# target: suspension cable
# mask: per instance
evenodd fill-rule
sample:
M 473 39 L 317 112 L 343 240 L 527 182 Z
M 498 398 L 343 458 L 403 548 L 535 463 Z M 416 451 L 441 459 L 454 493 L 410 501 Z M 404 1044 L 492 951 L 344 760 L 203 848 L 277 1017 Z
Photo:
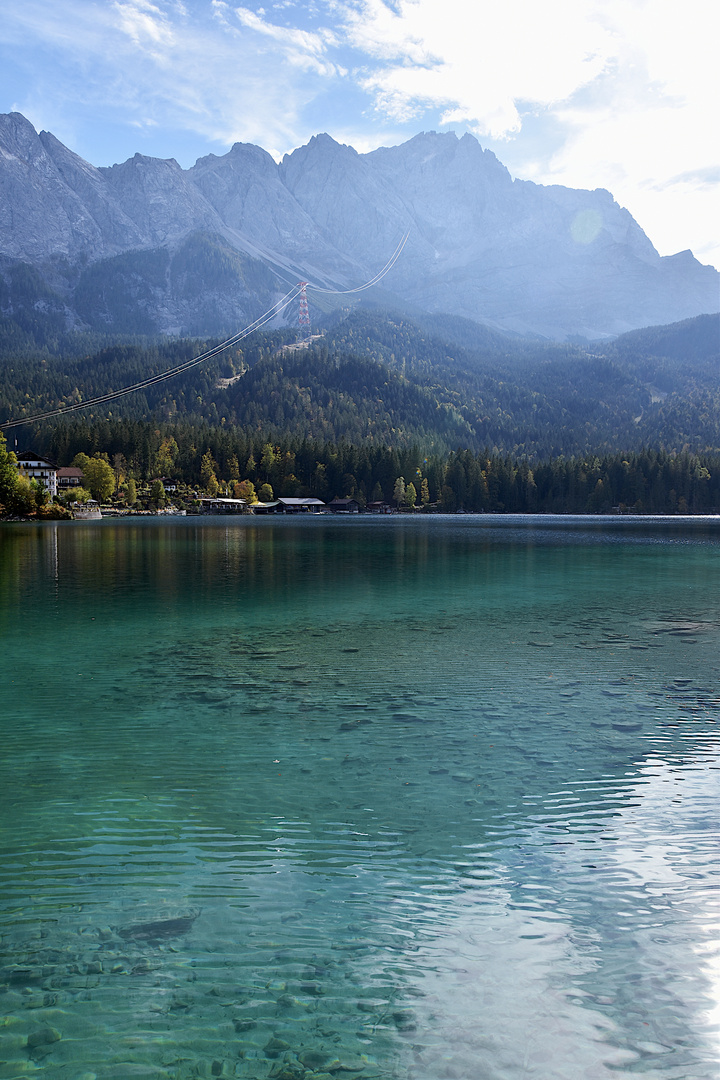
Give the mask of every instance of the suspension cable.
M 295 287 L 274 305 L 245 328 L 228 339 L 199 355 L 172 368 L 120 389 L 80 402 L 75 403 L 20 419 L 12 420 L 0 425 L 0 430 L 9 429 L 18 426 L 54 417 L 59 415 L 102 404 L 164 381 L 188 370 L 232 347 L 273 319 L 278 311 L 293 301 L 299 293 L 299 288 Z
M 397 246 L 393 254 L 383 268 L 372 278 L 362 285 L 352 289 L 342 290 L 335 290 L 323 288 L 308 283 L 308 287 L 313 289 L 313 291 L 326 294 L 337 295 L 347 295 L 361 292 L 374 286 L 387 275 L 399 258 L 406 244 L 410 234 L 410 230 L 408 229 Z
M 94 406 L 101 405 L 142 389 L 155 385 L 174 377 L 227 350 L 272 320 L 281 309 L 288 306 L 303 290 L 300 282 L 275 304 L 241 331 L 198 356 L 155 375 L 128 386 L 87 400 L 0 424 L 0 430 L 8 430 L 15 427 L 51 418 Z M 410 234 L 409 229 L 398 244 L 393 254 L 383 268 L 373 277 L 362 285 L 352 289 L 338 290 L 327 289 L 307 283 L 313 291 L 330 295 L 346 295 L 358 293 L 372 287 L 385 277 L 395 264 L 403 250 Z

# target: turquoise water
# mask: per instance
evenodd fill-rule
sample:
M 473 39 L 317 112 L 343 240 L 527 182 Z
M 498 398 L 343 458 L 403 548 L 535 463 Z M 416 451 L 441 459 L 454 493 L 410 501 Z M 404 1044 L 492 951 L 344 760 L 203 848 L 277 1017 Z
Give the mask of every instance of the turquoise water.
M 2 687 L 0 917 L 0 1078 L 246 1077 L 285 1080 L 598 1080 L 639 1076 L 661 1080 L 710 1080 L 720 1075 L 720 962 L 718 958 L 720 520 L 437 517 L 418 519 L 163 519 L 0 526 L 0 683 Z

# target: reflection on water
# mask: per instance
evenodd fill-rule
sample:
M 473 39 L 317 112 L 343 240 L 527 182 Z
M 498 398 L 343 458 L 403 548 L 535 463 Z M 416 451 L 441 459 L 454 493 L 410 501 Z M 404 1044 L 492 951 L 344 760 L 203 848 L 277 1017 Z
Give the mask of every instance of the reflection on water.
M 427 520 L 106 522 L 2 527 L 0 537 L 3 715 L 1 908 L 2 932 L 0 1077 L 273 1077 L 282 1080 L 631 1077 L 707 1080 L 718 1075 L 717 860 L 720 530 L 717 521 L 440 518 Z

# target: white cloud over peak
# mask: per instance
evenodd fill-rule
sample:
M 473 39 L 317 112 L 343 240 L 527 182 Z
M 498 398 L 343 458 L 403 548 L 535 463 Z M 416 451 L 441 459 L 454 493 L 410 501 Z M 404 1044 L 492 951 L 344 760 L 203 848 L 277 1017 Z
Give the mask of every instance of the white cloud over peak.
M 344 70 L 326 59 L 328 46 L 334 43 L 333 36 L 327 33 L 314 33 L 294 27 L 279 26 L 264 20 L 260 14 L 243 7 L 234 8 L 234 13 L 242 26 L 270 40 L 273 46 L 281 50 L 287 61 L 301 69 L 310 70 L 322 76 L 332 76 L 345 74 Z
M 167 15 L 154 5 L 146 0 L 118 0 L 111 6 L 117 12 L 119 29 L 127 35 L 135 46 L 150 52 L 154 59 L 163 61 L 168 49 L 172 48 L 175 37 L 171 23 Z
M 611 54 L 612 34 L 586 11 L 589 5 L 581 0 L 547 0 L 542 4 L 525 0 L 507 0 L 502 4 L 470 10 L 465 0 L 401 0 L 394 10 L 380 0 L 363 0 L 347 9 L 347 23 L 353 45 L 381 62 L 362 82 L 374 96 L 378 109 L 402 119 L 432 105 L 443 108 L 443 123 L 465 123 L 479 134 L 500 138 L 521 130 L 519 102 L 547 105 L 564 100 L 601 74 Z M 557 33 L 548 33 L 548 26 L 556 26 Z
M 325 57 L 326 43 L 319 35 L 291 28 L 272 28 L 249 9 L 208 2 L 182 5 L 171 0 L 115 0 L 103 7 L 84 0 L 65 0 L 62 7 L 49 0 L 25 0 L 0 21 L 0 47 L 10 51 L 16 66 L 12 104 L 39 124 L 63 133 L 73 126 L 70 116 L 95 111 L 99 125 L 121 121 L 137 129 L 196 132 L 198 149 L 204 151 L 208 141 L 219 143 L 218 149 L 235 141 L 257 142 L 278 156 L 297 144 L 303 106 L 325 88 L 327 80 L 342 76 L 342 71 Z M 25 76 L 25 91 L 17 88 L 19 73 Z M 61 103 L 69 119 L 60 121 Z M 33 42 L 33 56 L 27 51 L 27 42 Z

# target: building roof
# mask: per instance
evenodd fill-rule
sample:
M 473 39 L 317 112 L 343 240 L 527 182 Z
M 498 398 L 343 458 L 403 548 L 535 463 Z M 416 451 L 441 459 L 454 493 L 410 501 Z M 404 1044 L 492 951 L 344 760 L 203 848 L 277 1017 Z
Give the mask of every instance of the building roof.
M 28 451 L 17 455 L 18 463 L 23 464 L 21 463 L 37 462 L 39 466 L 43 466 L 52 469 L 56 469 L 55 464 L 35 453 L 30 451 Z
M 325 506 L 324 501 L 314 498 L 280 497 L 277 501 L 282 504 L 288 506 Z
M 73 478 L 84 479 L 84 473 L 82 469 L 78 467 L 68 466 L 70 467 L 62 467 L 57 469 L 58 478 Z
M 224 497 L 200 497 L 200 503 L 211 503 L 214 505 L 241 506 L 247 505 L 247 500 Z

